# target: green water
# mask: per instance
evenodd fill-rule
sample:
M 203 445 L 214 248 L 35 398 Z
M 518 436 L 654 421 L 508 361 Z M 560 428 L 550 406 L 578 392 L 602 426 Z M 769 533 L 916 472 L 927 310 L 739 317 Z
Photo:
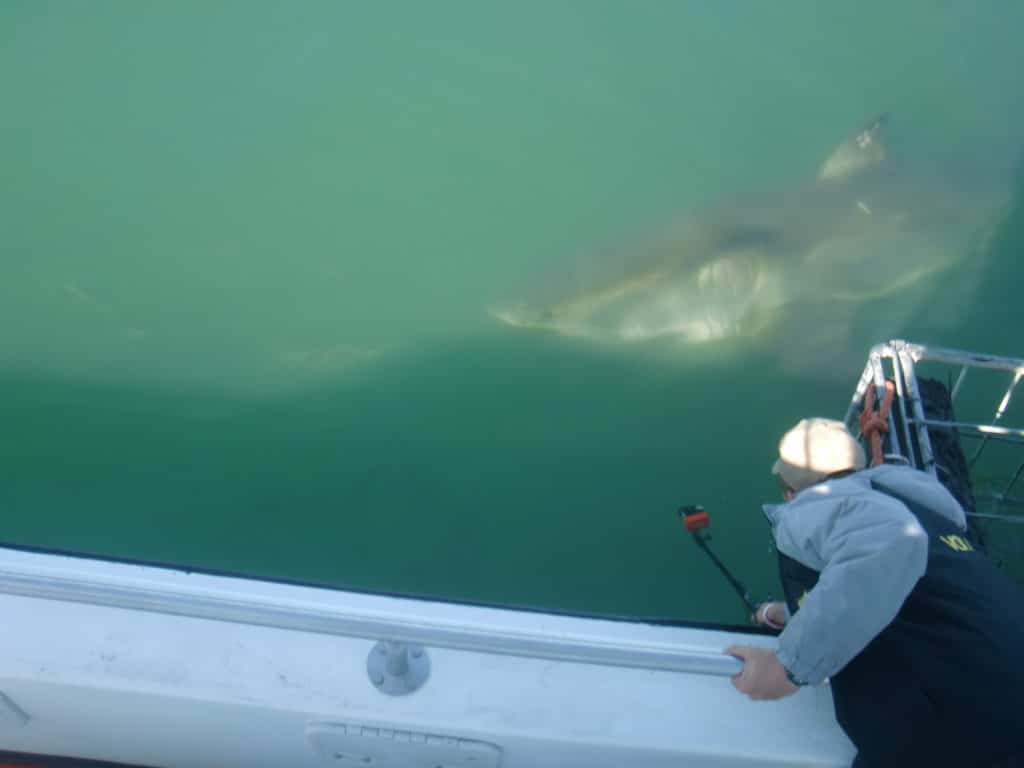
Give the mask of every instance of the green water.
M 805 414 L 842 416 L 870 343 L 895 336 L 1019 356 L 1023 172 L 1020 167 L 1019 39 L 1024 5 L 995 1 L 919 3 L 516 3 L 4 3 L 0 8 L 0 445 L 0 541 L 364 589 L 563 610 L 734 622 L 743 620 L 741 605 L 677 525 L 675 506 L 698 501 L 713 511 L 716 549 L 760 595 L 778 591 L 759 505 L 777 493 L 767 470 L 780 433 Z M 832 147 L 881 109 L 893 112 L 892 151 L 924 163 L 957 152 L 982 154 L 1004 172 L 1010 206 L 980 258 L 962 264 L 899 301 L 867 301 L 827 346 L 827 370 L 814 367 L 802 345 L 817 329 L 788 320 L 787 334 L 667 350 L 665 345 L 602 345 L 503 327 L 486 308 L 558 273 L 560 264 L 711 202 L 813 174 Z

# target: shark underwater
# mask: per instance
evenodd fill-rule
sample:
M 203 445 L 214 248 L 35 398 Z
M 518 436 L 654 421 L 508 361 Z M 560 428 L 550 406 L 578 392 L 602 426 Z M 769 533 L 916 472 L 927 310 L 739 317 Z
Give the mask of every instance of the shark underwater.
M 574 265 L 568 280 L 545 280 L 533 301 L 492 307 L 489 313 L 508 326 L 546 331 L 572 337 L 620 343 L 670 339 L 696 344 L 735 338 L 760 338 L 772 331 L 834 337 L 846 331 L 859 307 L 884 303 L 905 307 L 901 316 L 891 315 L 883 334 L 894 333 L 909 312 L 908 295 L 920 300 L 920 288 L 953 266 L 982 256 L 1009 198 L 1009 172 L 1005 163 L 979 169 L 973 159 L 961 168 L 944 155 L 913 167 L 893 160 L 887 146 L 888 114 L 874 117 L 835 147 L 813 175 L 799 183 L 692 212 L 633 246 Z

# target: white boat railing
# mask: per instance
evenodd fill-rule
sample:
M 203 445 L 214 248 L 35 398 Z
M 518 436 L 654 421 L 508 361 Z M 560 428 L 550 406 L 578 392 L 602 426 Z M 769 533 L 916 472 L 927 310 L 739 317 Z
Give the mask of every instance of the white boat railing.
M 433 602 L 400 597 L 364 596 L 332 590 L 254 582 L 256 590 L 238 578 L 194 574 L 192 579 L 174 579 L 176 571 L 147 566 L 123 565 L 115 577 L 99 574 L 106 564 L 55 555 L 50 558 L 71 564 L 66 572 L 37 566 L 30 555 L 19 557 L 13 552 L 0 562 L 0 594 L 85 604 L 321 634 L 400 643 L 404 646 L 438 648 L 597 665 L 730 677 L 742 670 L 742 663 L 732 656 L 683 647 L 669 642 L 641 641 L 613 630 L 630 622 L 452 604 L 459 618 L 446 617 Z M 202 586 L 189 586 L 188 581 L 202 581 Z

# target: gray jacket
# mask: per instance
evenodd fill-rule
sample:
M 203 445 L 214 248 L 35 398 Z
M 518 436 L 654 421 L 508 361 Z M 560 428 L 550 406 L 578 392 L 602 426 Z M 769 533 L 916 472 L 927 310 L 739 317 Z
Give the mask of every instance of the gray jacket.
M 806 488 L 785 504 L 764 506 L 778 550 L 821 574 L 816 586 L 809 591 L 779 637 L 777 658 L 798 680 L 816 685 L 840 670 L 894 619 L 908 595 L 926 570 L 928 539 L 915 517 L 902 502 L 871 488 L 871 480 L 891 488 L 952 520 L 962 529 L 966 529 L 966 515 L 953 496 L 932 475 L 902 466 L 885 465 Z

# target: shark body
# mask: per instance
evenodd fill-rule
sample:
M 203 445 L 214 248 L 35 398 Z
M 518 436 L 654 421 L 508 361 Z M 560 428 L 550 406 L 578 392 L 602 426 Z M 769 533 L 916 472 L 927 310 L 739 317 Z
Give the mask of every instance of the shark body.
M 848 317 L 856 306 L 898 295 L 984 250 L 1007 200 L 1007 190 L 988 173 L 942 167 L 911 168 L 890 159 L 886 144 L 888 117 L 881 114 L 836 146 L 811 179 L 749 200 L 732 201 L 691 214 L 599 269 L 581 274 L 539 300 L 492 308 L 491 314 L 507 325 L 602 341 L 633 342 L 671 337 L 691 344 L 761 334 L 788 316 L 788 327 L 823 316 Z

